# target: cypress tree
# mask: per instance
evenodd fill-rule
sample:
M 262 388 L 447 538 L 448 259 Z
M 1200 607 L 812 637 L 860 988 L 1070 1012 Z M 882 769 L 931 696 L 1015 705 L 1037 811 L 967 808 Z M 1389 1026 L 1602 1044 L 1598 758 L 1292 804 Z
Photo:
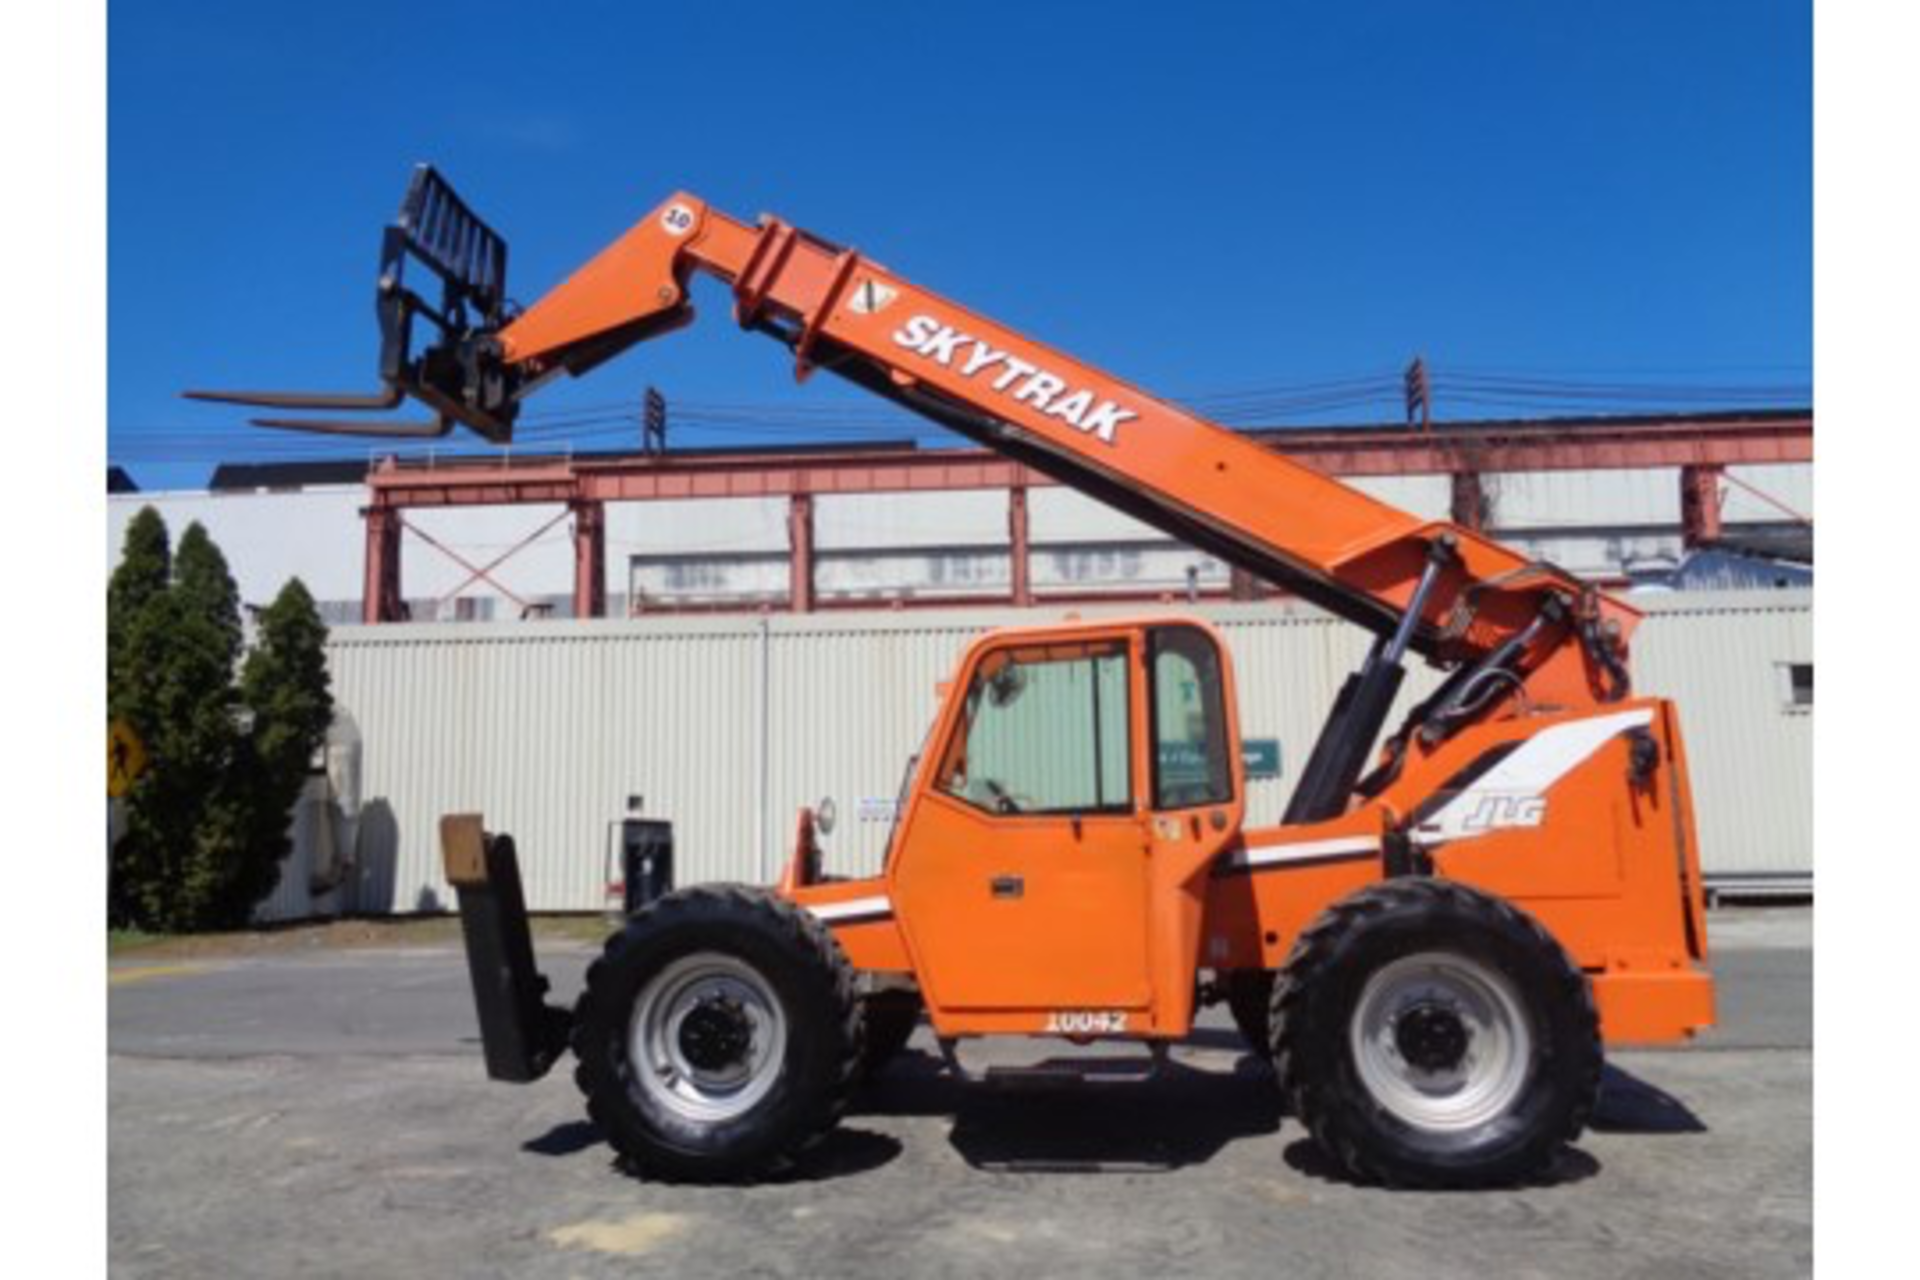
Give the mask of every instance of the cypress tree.
M 124 535 L 122 558 L 110 578 L 108 589 L 108 700 L 110 717 L 126 715 L 124 686 L 128 678 L 125 668 L 126 641 L 135 618 L 146 604 L 167 591 L 171 575 L 171 551 L 165 522 L 154 508 L 146 505 L 130 520 Z
M 252 802 L 252 818 L 245 869 L 235 888 L 248 907 L 272 891 L 279 878 L 280 864 L 291 849 L 287 819 L 304 786 L 315 750 L 323 743 L 332 720 L 333 707 L 324 649 L 327 633 L 311 595 L 297 577 L 289 581 L 259 618 L 255 643 L 244 664 L 240 683 L 241 699 L 253 714 L 246 763 Z
M 173 587 L 191 611 L 207 620 L 226 638 L 230 663 L 238 659 L 244 642 L 238 589 L 224 556 L 198 521 L 190 523 L 183 534 L 174 555 L 172 579 Z
M 149 767 L 129 793 L 127 833 L 114 853 L 116 896 L 133 924 L 169 931 L 208 927 L 208 907 L 219 895 L 220 835 L 208 819 L 208 809 L 225 784 L 240 746 L 228 635 L 178 591 L 170 590 L 147 602 L 135 618 L 127 636 L 124 699 L 128 714 L 147 747 Z
M 244 644 L 238 590 L 222 553 L 198 521 L 186 528 L 175 550 L 170 598 L 176 606 L 173 624 L 178 629 L 173 659 L 183 676 L 192 676 L 195 702 L 190 712 L 191 738 L 177 744 L 191 759 L 190 774 L 205 788 L 182 800 L 187 806 L 173 834 L 186 852 L 172 904 L 174 929 L 236 927 L 247 922 L 247 909 L 235 902 L 247 874 L 254 803 L 249 794 L 254 773 L 242 724 L 243 710 L 234 681 L 235 665 Z

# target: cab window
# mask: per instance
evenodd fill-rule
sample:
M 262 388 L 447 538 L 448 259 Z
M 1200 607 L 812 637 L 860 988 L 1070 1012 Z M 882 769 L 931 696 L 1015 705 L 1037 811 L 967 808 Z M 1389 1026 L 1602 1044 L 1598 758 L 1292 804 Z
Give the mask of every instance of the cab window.
M 1132 806 L 1128 747 L 1129 721 L 1126 644 L 1121 640 L 1007 649 L 991 653 L 979 664 L 967 693 L 962 716 L 942 760 L 936 784 L 940 790 L 979 809 L 1001 815 L 1127 812 Z
M 1150 637 L 1154 804 L 1157 809 L 1174 809 L 1231 802 L 1233 791 L 1220 659 L 1216 645 L 1206 633 L 1191 627 L 1157 628 Z

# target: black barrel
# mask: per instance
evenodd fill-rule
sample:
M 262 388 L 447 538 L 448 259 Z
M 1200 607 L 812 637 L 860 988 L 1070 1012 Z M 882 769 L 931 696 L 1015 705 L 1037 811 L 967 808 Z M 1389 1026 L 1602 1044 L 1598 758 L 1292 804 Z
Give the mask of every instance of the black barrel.
M 622 820 L 621 852 L 624 887 L 624 910 L 630 915 L 674 889 L 672 824 L 665 820 L 630 817 Z

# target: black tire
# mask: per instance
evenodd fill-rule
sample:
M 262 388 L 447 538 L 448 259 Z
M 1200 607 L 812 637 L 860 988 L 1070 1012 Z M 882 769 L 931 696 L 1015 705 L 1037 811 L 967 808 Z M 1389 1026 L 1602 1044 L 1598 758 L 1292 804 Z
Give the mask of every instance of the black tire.
M 1252 1051 L 1264 1060 L 1271 1055 L 1271 1003 L 1276 974 L 1266 970 L 1234 970 L 1224 976 L 1225 999 L 1234 1023 Z
M 919 1022 L 923 1008 L 922 998 L 916 990 L 889 989 L 871 993 L 861 1000 L 865 1031 L 861 1070 L 866 1076 L 876 1072 L 904 1049 Z
M 591 966 L 575 1015 L 576 1082 L 586 1097 L 588 1113 L 613 1146 L 641 1172 L 673 1181 L 730 1181 L 777 1173 L 833 1129 L 848 1103 L 861 1057 L 861 1022 L 852 972 L 832 935 L 810 914 L 764 890 L 735 886 L 698 886 L 660 897 L 635 915 Z M 632 1061 L 635 1032 L 663 1061 L 657 1066 Z
M 1459 884 L 1435 879 L 1398 879 L 1363 889 L 1330 908 L 1297 939 L 1273 996 L 1274 1065 L 1290 1108 L 1325 1152 L 1356 1180 L 1406 1187 L 1479 1187 L 1520 1183 L 1539 1176 L 1584 1128 L 1597 1096 L 1602 1065 L 1598 1021 L 1587 980 L 1539 923 L 1507 903 Z

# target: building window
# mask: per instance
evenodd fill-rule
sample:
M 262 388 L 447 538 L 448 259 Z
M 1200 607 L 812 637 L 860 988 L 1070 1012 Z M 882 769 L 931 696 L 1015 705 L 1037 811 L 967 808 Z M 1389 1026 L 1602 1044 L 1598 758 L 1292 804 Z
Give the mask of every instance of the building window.
M 689 554 L 633 555 L 629 561 L 626 613 L 631 617 L 663 608 L 718 605 L 739 607 L 757 604 L 785 605 L 790 589 L 790 562 L 786 552 L 746 552 Z
M 1800 712 L 1811 711 L 1814 699 L 1814 670 L 1812 662 L 1790 662 L 1780 664 L 1783 683 L 1784 706 L 1786 710 Z

